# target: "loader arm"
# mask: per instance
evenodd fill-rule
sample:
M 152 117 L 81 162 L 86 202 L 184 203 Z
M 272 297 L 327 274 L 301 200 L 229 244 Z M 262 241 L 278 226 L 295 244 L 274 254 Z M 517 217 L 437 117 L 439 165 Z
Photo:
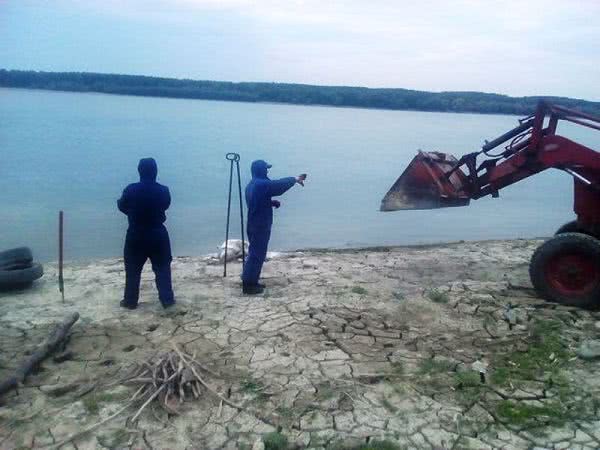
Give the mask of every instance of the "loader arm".
M 550 168 L 564 170 L 574 178 L 575 188 L 575 212 L 583 223 L 600 228 L 600 153 L 555 133 L 559 120 L 565 120 L 600 131 L 600 118 L 541 101 L 538 105 L 535 114 L 520 120 L 519 126 L 484 144 L 480 151 L 467 154 L 457 160 L 453 156 L 436 152 L 419 152 L 382 200 L 381 211 L 408 209 L 428 209 L 452 206 L 466 206 L 470 200 L 490 195 L 497 197 L 499 191 L 505 187 Z M 501 151 L 491 152 L 504 145 Z M 484 155 L 482 162 L 477 162 Z
M 518 152 L 496 164 L 483 166 L 485 173 L 478 173 L 473 184 L 470 193 L 471 198 L 477 199 L 487 195 L 493 195 L 503 188 L 549 168 L 564 170 L 577 180 L 593 188 L 600 188 L 599 181 L 593 173 L 600 173 L 600 154 L 593 150 L 559 135 L 544 136 L 539 143 L 539 149 L 534 152 L 529 151 L 531 146 L 527 146 Z

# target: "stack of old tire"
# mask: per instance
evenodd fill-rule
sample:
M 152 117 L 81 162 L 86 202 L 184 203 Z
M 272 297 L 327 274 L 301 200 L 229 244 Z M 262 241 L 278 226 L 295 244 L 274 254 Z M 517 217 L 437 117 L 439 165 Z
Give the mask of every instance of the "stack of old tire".
M 43 275 L 43 268 L 41 264 L 33 261 L 32 251 L 26 247 L 20 247 L 0 252 L 0 290 L 6 290 L 25 287 L 29 286 Z

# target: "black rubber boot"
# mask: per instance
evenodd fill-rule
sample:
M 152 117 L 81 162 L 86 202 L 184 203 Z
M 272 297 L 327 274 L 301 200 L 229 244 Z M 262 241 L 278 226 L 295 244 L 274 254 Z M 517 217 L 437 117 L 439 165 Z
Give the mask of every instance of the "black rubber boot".
M 128 303 L 124 300 L 121 300 L 120 302 L 120 306 L 127 309 L 131 310 L 135 310 L 137 307 L 137 305 L 132 305 Z
M 257 284 L 245 284 L 244 282 L 243 287 L 243 294 L 250 295 L 255 295 L 263 293 L 264 289 L 264 288 Z

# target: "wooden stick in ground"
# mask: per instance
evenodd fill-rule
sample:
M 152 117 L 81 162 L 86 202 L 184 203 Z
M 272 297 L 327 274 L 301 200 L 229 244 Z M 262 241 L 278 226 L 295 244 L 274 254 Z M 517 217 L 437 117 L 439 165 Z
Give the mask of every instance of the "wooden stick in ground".
M 79 313 L 73 313 L 59 325 L 58 324 L 50 335 L 44 342 L 28 359 L 21 363 L 14 373 L 7 379 L 0 383 L 0 395 L 1 395 L 18 386 L 33 370 L 41 362 L 57 349 L 58 345 L 68 336 L 69 331 L 72 326 L 79 318 Z
M 65 300 L 64 289 L 63 266 L 64 248 L 64 244 L 63 233 L 64 229 L 63 227 L 64 219 L 64 215 L 63 211 L 59 211 L 59 257 L 58 268 L 59 272 L 58 276 L 59 290 L 61 294 L 62 298 L 63 304 Z

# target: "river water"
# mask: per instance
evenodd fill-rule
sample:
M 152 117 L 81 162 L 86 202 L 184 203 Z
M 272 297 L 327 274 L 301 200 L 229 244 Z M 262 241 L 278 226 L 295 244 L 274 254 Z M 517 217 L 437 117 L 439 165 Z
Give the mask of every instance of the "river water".
M 57 211 L 65 210 L 65 246 L 67 259 L 87 260 L 121 255 L 127 219 L 115 208 L 123 187 L 137 179 L 136 164 L 141 157 L 153 156 L 159 164 L 159 181 L 171 187 L 172 201 L 167 222 L 175 255 L 197 255 L 215 251 L 224 240 L 229 166 L 224 154 L 237 151 L 242 157 L 242 183 L 248 183 L 250 161 L 261 157 L 272 164 L 271 178 L 308 173 L 306 188 L 296 187 L 281 198 L 283 205 L 275 214 L 272 249 L 283 250 L 311 247 L 338 247 L 430 243 L 443 241 L 546 236 L 572 217 L 572 181 L 567 174 L 552 169 L 501 191 L 500 199 L 487 198 L 472 202 L 470 207 L 424 211 L 378 212 L 380 200 L 419 149 L 449 152 L 457 156 L 479 149 L 484 139 L 490 140 L 518 124 L 515 116 L 437 113 L 207 101 L 7 89 L 0 89 L 0 249 L 23 245 L 30 246 L 38 259 L 45 261 L 57 259 Z M 560 130 L 565 135 L 596 149 L 600 148 L 600 134 L 566 124 Z M 234 208 L 232 218 L 232 237 L 239 237 L 239 212 Z

